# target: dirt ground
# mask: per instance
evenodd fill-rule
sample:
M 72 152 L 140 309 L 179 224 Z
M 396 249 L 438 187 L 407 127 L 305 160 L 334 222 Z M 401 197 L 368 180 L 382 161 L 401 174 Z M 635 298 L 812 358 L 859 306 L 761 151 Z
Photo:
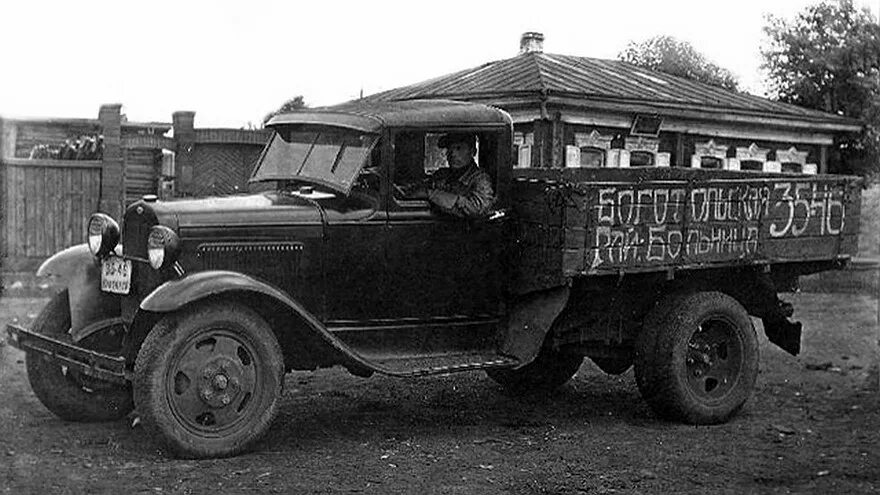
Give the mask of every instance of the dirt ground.
M 177 461 L 160 452 L 142 428 L 127 421 L 99 424 L 63 423 L 42 407 L 30 390 L 24 371 L 23 352 L 0 344 L 0 493 L 475 493 L 877 493 L 880 489 L 880 404 L 878 398 L 876 300 L 862 295 L 801 293 L 789 297 L 805 327 L 802 356 L 795 358 L 768 344 L 760 329 L 761 371 L 754 396 L 739 417 L 721 426 L 697 427 L 659 421 L 639 398 L 631 371 L 619 377 L 604 375 L 588 361 L 570 383 L 548 397 L 509 399 L 482 372 L 408 380 L 375 377 L 361 380 L 337 369 L 288 375 L 280 416 L 256 451 L 229 460 Z M 0 298 L 0 325 L 13 320 L 27 325 L 46 300 L 35 298 Z

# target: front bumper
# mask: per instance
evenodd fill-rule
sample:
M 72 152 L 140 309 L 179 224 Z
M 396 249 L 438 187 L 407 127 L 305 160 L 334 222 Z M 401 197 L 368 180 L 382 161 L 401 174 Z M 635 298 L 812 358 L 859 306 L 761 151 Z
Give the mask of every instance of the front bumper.
M 90 377 L 108 382 L 125 384 L 129 379 L 126 375 L 126 363 L 123 357 L 109 355 L 93 351 L 73 345 L 36 333 L 16 325 L 7 324 L 6 330 L 9 344 L 27 352 L 39 352 L 51 358 L 60 364 Z

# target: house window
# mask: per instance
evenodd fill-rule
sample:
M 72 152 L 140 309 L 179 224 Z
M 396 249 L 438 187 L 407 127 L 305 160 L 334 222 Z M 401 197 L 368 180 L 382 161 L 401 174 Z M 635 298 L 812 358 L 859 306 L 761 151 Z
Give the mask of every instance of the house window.
M 785 173 L 796 173 L 798 174 L 803 173 L 803 164 L 792 162 L 782 162 L 781 165 L 781 171 Z
M 705 169 L 726 169 L 726 160 L 728 149 L 727 145 L 714 142 L 714 139 L 710 139 L 708 142 L 696 143 L 694 153 L 691 158 L 691 167 Z
M 707 169 L 723 169 L 723 160 L 716 156 L 701 156 L 700 159 L 700 168 Z
M 574 146 L 578 150 L 576 154 L 579 155 L 576 165 L 567 165 L 569 166 L 590 167 L 592 168 L 608 166 L 608 155 L 614 136 L 607 134 L 603 134 L 594 129 L 590 132 L 576 132 L 574 135 Z
M 605 166 L 606 150 L 595 147 L 584 146 L 580 148 L 580 167 L 601 167 Z
M 769 149 L 759 147 L 756 143 L 752 143 L 747 147 L 735 147 L 735 158 L 739 163 L 739 170 L 756 171 L 763 171 L 765 170 L 768 157 Z
M 762 171 L 764 163 L 763 161 L 755 160 L 745 160 L 740 162 L 740 170 Z
M 534 141 L 534 134 L 530 132 L 515 132 L 514 135 L 514 156 L 513 156 L 514 168 L 527 168 L 531 167 L 531 152 Z
M 632 151 L 630 155 L 630 167 L 636 167 L 653 166 L 655 162 L 655 157 L 653 153 L 646 151 Z
M 782 149 L 777 149 L 776 154 L 777 160 L 780 164 L 781 171 L 785 173 L 803 173 L 808 155 L 808 151 L 800 151 L 795 147 L 793 146 L 786 150 Z
M 638 137 L 628 136 L 625 141 L 623 149 L 629 153 L 629 167 L 641 167 L 654 166 L 656 163 L 656 157 L 659 150 L 659 139 L 647 137 Z

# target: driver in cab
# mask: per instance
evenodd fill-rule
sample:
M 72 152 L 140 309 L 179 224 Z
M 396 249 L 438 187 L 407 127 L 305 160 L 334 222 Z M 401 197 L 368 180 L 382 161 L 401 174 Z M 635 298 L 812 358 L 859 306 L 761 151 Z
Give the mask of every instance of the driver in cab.
M 404 189 L 407 197 L 412 198 L 426 199 L 442 211 L 456 216 L 473 218 L 484 217 L 489 214 L 495 201 L 490 175 L 478 166 L 474 159 L 476 152 L 476 139 L 473 134 L 461 133 L 449 133 L 439 138 L 438 147 L 446 149 L 446 157 L 449 167 L 439 169 L 427 180 Z

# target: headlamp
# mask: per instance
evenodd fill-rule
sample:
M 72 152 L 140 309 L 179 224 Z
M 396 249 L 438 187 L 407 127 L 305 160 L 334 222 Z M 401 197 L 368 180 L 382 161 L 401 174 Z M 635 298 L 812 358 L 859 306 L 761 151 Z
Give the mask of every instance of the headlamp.
M 120 239 L 120 230 L 118 224 L 108 215 L 101 213 L 95 213 L 90 217 L 87 232 L 87 236 L 89 249 L 92 255 L 98 257 L 102 257 L 114 250 Z
M 152 227 L 149 233 L 147 245 L 148 256 L 150 264 L 155 270 L 173 264 L 176 260 L 179 253 L 179 238 L 173 230 L 163 225 L 157 225 Z

